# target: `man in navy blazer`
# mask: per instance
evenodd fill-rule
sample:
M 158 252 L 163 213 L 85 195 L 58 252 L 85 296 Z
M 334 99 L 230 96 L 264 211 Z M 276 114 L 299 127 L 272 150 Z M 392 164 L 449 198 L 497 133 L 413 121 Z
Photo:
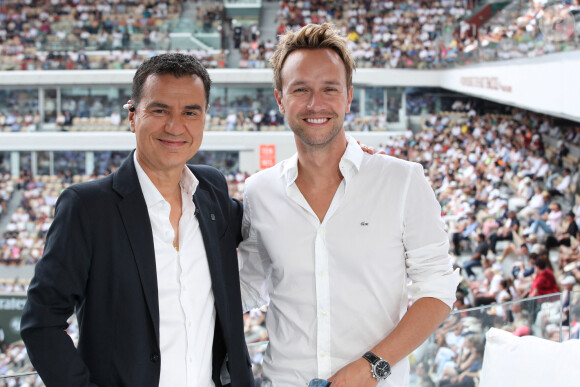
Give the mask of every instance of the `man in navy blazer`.
M 32 362 L 47 386 L 254 386 L 251 367 L 244 336 L 236 248 L 241 239 L 242 205 L 228 196 L 227 184 L 220 172 L 210 167 L 184 165 L 197 151 L 201 143 L 209 98 L 210 80 L 206 70 L 191 56 L 173 53 L 154 57 L 144 62 L 137 71 L 133 80 L 132 103 L 128 104 L 131 129 L 136 135 L 137 147 L 117 171 L 102 179 L 71 186 L 62 193 L 57 202 L 54 221 L 48 233 L 44 254 L 36 267 L 21 321 L 21 334 Z M 67 319 L 76 310 L 80 333 L 77 348 L 66 332 Z

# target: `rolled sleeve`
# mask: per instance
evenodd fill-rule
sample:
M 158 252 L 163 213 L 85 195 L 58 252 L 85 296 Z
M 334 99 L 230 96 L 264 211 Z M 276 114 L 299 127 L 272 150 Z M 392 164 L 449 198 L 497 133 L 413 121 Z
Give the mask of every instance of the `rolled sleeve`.
M 439 244 L 434 244 L 407 252 L 407 271 L 412 282 L 409 288 L 413 302 L 424 297 L 431 297 L 439 299 L 450 307 L 455 300 L 455 292 L 460 279 L 458 270 L 453 271 L 447 254 L 448 242 Z M 445 252 L 442 259 L 442 252 Z
M 403 237 L 405 249 L 407 272 L 411 281 L 409 289 L 413 302 L 424 297 L 432 297 L 440 300 L 451 307 L 455 299 L 455 292 L 460 279 L 458 270 L 453 270 L 448 252 L 449 248 L 449 240 L 444 228 L 444 223 L 441 218 L 441 209 L 430 186 L 426 180 L 421 166 L 415 163 L 407 183 L 407 191 L 403 208 Z

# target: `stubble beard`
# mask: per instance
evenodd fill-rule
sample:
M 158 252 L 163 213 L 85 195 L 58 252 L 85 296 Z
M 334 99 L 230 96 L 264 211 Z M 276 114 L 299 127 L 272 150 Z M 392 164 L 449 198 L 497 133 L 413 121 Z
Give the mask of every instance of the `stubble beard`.
M 341 131 L 343 127 L 343 121 L 338 120 L 338 115 L 332 114 L 331 120 L 333 124 L 330 130 L 321 128 L 320 131 L 325 131 L 323 136 L 318 135 L 321 134 L 315 129 L 305 129 L 306 125 L 301 117 L 295 119 L 291 121 L 287 120 L 288 124 L 295 135 L 303 144 L 311 148 L 317 149 L 324 148 L 334 140 Z

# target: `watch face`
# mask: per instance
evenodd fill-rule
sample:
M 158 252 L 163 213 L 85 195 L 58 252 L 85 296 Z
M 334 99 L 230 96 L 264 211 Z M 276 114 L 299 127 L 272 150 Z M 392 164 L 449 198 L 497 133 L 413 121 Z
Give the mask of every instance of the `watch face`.
M 381 360 L 375 364 L 375 373 L 378 378 L 385 378 L 389 376 L 391 371 L 390 370 L 390 366 L 388 362 L 384 360 Z

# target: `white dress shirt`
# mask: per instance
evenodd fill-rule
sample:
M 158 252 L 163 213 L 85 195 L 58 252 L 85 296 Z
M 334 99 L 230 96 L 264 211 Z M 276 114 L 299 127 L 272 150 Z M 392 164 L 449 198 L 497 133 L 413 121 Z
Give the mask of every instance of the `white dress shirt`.
M 339 164 L 343 179 L 321 223 L 297 187 L 297 155 L 249 178 L 245 185 L 243 233 L 245 241 L 240 245 L 242 296 L 245 310 L 270 302 L 266 318 L 270 343 L 264 356 L 263 371 L 266 386 L 285 387 L 303 386 L 314 377 L 328 378 L 348 363 L 358 359 L 392 331 L 406 312 L 410 290 L 413 301 L 425 296 L 438 298 L 451 307 L 460 275 L 452 270 L 448 253 L 448 237 L 445 232 L 439 205 L 420 165 L 381 155 L 370 155 L 363 152 L 353 139 L 349 139 L 348 147 Z M 409 365 L 406 359 L 392 366 L 392 375 L 378 386 L 404 386 L 408 384 Z
M 212 369 L 212 353 L 216 314 L 209 267 L 198 221 L 195 215 L 195 206 L 192 200 L 198 181 L 189 168 L 184 166 L 180 183 L 182 198 L 182 214 L 179 223 L 179 249 L 174 249 L 173 244 L 175 234 L 169 218 L 171 207 L 148 177 L 135 157 L 134 159 L 139 182 L 144 195 L 152 228 L 155 254 L 158 287 L 161 364 L 160 387 L 188 386 L 186 387 L 215 386 L 211 377 Z
M 571 174 L 564 176 L 560 183 L 557 185 L 556 190 L 557 190 L 562 193 L 568 188 L 571 182 Z
M 542 193 L 537 193 L 539 194 L 534 194 L 531 198 L 528 203 L 528 207 L 539 211 L 544 205 L 544 197 Z

